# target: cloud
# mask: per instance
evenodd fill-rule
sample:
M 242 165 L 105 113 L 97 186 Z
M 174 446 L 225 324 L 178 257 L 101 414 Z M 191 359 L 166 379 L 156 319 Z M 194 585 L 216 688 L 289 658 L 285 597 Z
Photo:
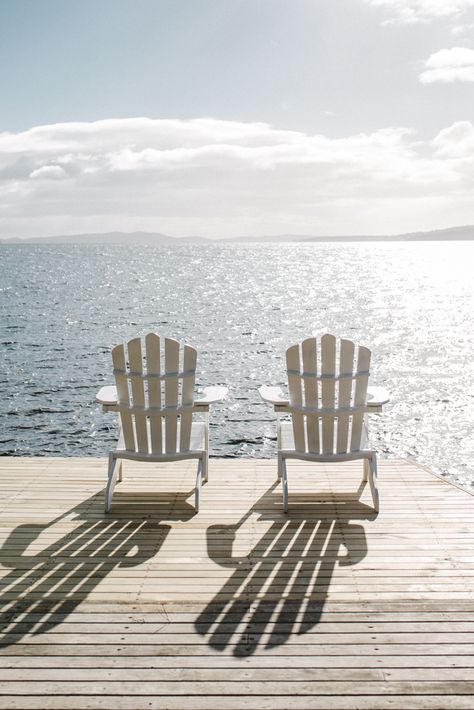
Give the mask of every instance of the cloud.
M 451 33 L 455 36 L 459 36 L 465 34 L 471 34 L 474 29 L 474 23 L 465 23 L 467 24 L 457 25 L 451 28 Z
M 433 141 L 433 145 L 436 150 L 436 155 L 445 158 L 454 158 L 470 162 L 474 155 L 474 125 L 468 121 L 460 121 L 447 128 L 440 131 Z
M 32 179 L 51 179 L 55 180 L 62 179 L 68 177 L 63 167 L 59 165 L 45 165 L 32 171 L 29 176 Z
M 392 18 L 387 23 L 395 22 L 406 23 L 429 22 L 437 18 L 446 18 L 458 16 L 465 11 L 474 6 L 474 0 L 364 0 L 370 5 L 374 7 L 386 8 L 391 12 Z
M 199 233 L 213 237 L 253 233 L 261 234 L 297 232 L 311 234 L 392 233 L 449 224 L 455 212 L 457 223 L 474 221 L 471 193 L 474 174 L 473 125 L 461 121 L 446 128 L 430 141 L 420 141 L 411 130 L 397 126 L 338 138 L 279 129 L 264 123 L 245 123 L 203 118 L 185 121 L 135 118 L 39 126 L 20 133 L 0 133 L 0 236 L 31 236 L 92 231 L 145 229 L 179 235 Z
M 474 81 L 474 50 L 462 47 L 456 47 L 449 49 L 443 49 L 431 55 L 425 63 L 425 69 L 419 76 L 420 83 L 432 83 L 436 82 L 449 83 L 456 81 Z

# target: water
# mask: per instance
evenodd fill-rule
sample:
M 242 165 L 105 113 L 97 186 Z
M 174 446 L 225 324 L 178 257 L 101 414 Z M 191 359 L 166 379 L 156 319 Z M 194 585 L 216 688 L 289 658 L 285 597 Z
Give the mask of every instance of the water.
M 97 389 L 111 380 L 110 350 L 113 345 L 149 331 L 186 340 L 198 348 L 199 385 L 226 384 L 231 388 L 227 402 L 212 409 L 211 442 L 213 455 L 270 457 L 275 454 L 275 425 L 272 410 L 261 403 L 256 388 L 261 384 L 284 384 L 283 354 L 287 346 L 308 336 L 329 331 L 368 346 L 373 350 L 372 384 L 386 385 L 392 396 L 381 417 L 371 417 L 371 437 L 381 456 L 411 457 L 467 487 L 474 484 L 474 285 L 472 277 L 474 242 L 375 244 L 366 243 L 179 246 L 175 248 L 94 247 L 11 245 L 0 246 L 1 340 L 2 357 L 0 454 L 9 455 L 103 456 L 115 445 L 115 415 L 105 415 L 94 401 Z

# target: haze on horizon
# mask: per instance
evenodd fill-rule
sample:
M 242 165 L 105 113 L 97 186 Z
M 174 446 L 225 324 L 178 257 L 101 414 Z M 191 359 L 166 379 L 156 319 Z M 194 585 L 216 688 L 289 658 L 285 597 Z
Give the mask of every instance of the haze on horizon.
M 398 234 L 474 223 L 472 188 L 474 173 L 474 0 L 244 0 L 84 0 L 78 4 L 61 0 L 17 0 L 0 4 L 0 191 L 0 238 L 112 231 L 149 231 L 181 236 L 231 237 L 246 234 Z

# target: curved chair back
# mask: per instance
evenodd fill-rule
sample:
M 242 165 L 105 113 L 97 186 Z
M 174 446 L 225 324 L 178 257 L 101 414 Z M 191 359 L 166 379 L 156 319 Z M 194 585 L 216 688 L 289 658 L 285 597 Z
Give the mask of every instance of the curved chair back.
M 164 349 L 158 335 L 150 332 L 144 339 L 136 338 L 114 348 L 112 354 L 118 399 L 116 408 L 121 418 L 124 446 L 127 451 L 158 455 L 189 451 L 190 447 L 192 418 L 194 409 L 194 392 L 197 351 L 188 344 L 181 348 L 179 342 L 170 338 L 164 339 Z
M 291 412 L 295 449 L 299 453 L 326 455 L 349 454 L 361 450 L 364 437 L 364 415 L 366 411 L 367 391 L 371 353 L 367 348 L 355 345 L 351 340 L 337 339 L 332 335 L 325 334 L 319 344 L 316 338 L 310 338 L 287 349 L 286 356 L 290 403 L 286 411 Z

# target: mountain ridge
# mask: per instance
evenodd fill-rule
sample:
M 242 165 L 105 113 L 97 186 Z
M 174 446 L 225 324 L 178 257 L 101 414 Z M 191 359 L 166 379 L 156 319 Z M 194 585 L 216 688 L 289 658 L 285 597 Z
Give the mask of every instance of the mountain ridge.
M 205 244 L 239 243 L 256 244 L 260 243 L 305 242 L 348 242 L 352 241 L 373 242 L 435 241 L 474 240 L 474 225 L 463 225 L 454 227 L 425 231 L 411 232 L 394 235 L 344 235 L 322 236 L 291 234 L 260 236 L 245 236 L 215 239 L 199 236 L 173 237 L 166 234 L 142 231 L 130 232 L 123 232 L 119 231 L 99 233 L 85 233 L 69 235 L 59 235 L 43 237 L 17 238 L 0 238 L 0 244 L 89 245 L 130 245 L 153 246 L 176 246 L 182 244 L 196 245 Z

